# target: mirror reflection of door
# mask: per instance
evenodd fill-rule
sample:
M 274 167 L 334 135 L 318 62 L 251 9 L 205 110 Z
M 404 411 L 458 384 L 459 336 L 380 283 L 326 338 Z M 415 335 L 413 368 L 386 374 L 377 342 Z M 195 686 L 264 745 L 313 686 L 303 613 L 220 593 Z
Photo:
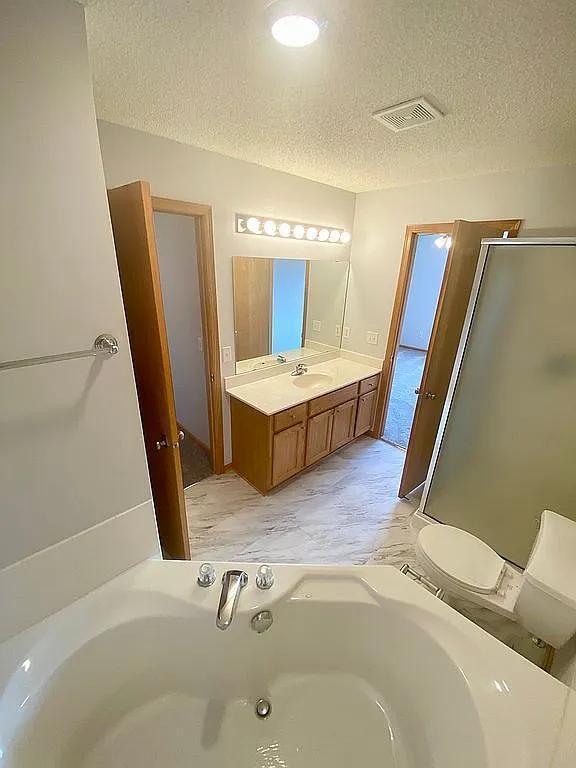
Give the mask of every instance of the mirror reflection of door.
M 233 259 L 235 342 L 236 374 L 286 362 L 294 362 L 321 352 L 331 352 L 339 350 L 341 343 L 342 327 L 348 276 L 348 262 L 295 259 L 274 259 L 238 256 Z

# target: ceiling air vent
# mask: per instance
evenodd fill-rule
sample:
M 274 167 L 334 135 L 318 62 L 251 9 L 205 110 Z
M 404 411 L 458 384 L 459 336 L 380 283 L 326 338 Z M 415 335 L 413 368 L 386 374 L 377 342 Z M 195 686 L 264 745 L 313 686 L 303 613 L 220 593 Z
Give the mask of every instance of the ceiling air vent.
M 383 124 L 389 129 L 395 132 L 403 131 L 426 124 L 443 117 L 443 114 L 429 103 L 424 97 L 419 98 L 377 111 L 372 114 L 372 117 Z

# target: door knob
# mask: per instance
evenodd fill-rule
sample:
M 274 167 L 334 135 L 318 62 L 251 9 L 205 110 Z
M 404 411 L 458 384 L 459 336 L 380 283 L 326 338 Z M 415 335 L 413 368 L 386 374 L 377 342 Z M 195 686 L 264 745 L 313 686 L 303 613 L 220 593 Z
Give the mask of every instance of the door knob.
M 427 391 L 423 393 L 423 397 L 426 399 L 430 399 L 432 400 L 436 398 L 437 397 L 436 393 L 435 393 Z M 421 389 L 417 387 L 414 391 L 416 395 L 420 395 L 421 393 Z

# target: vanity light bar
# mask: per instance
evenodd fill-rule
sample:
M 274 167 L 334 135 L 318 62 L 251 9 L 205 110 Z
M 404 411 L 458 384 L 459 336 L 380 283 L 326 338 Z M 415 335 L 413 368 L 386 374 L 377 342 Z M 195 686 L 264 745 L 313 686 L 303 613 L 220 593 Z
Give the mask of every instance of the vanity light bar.
M 235 229 L 236 233 L 256 235 L 314 242 L 312 241 L 334 244 L 348 244 L 351 240 L 351 234 L 347 231 L 339 228 L 308 224 L 280 219 L 275 219 L 247 214 L 236 214 Z

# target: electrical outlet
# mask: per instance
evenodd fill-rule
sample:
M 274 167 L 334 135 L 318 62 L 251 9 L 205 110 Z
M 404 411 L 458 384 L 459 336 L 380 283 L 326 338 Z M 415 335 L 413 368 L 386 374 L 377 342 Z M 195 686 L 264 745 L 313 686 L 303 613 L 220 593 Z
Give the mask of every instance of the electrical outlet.
M 231 362 L 232 360 L 232 347 L 230 346 L 226 346 L 222 348 L 222 356 L 223 362 Z
M 379 336 L 378 332 L 368 331 L 367 330 L 366 338 L 366 342 L 371 345 L 377 345 L 378 343 L 378 336 Z
M 341 336 L 341 327 L 340 325 L 336 325 L 335 328 L 335 335 L 338 340 Z
M 318 332 L 321 331 L 322 324 L 321 321 L 317 320 L 313 320 L 312 322 L 312 326 L 313 330 L 314 331 Z
M 350 327 L 346 326 L 344 326 L 343 329 L 343 338 L 347 339 L 350 337 L 351 331 Z
M 203 352 L 203 340 L 202 336 L 198 336 L 197 339 L 198 348 L 199 352 Z

